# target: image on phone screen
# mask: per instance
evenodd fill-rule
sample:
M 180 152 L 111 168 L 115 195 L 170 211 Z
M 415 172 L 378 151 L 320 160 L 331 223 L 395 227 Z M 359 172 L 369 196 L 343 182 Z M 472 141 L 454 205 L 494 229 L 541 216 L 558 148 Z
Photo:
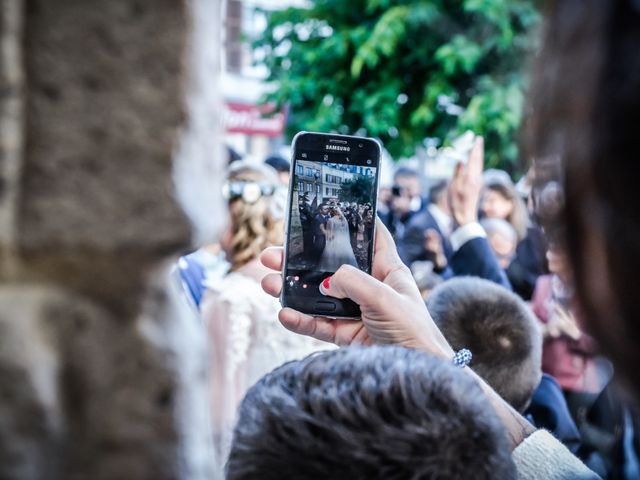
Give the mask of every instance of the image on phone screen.
M 318 287 L 321 281 L 346 264 L 370 273 L 373 254 L 377 183 L 379 160 L 377 143 L 372 147 L 361 142 L 351 147 L 337 145 L 340 149 L 328 150 L 332 143 L 319 141 L 305 149 L 303 144 L 296 144 L 294 148 L 292 186 L 287 239 L 288 237 L 284 293 L 286 299 L 308 313 L 324 313 L 342 316 L 355 316 L 359 312 L 350 301 L 331 301 L 320 295 Z

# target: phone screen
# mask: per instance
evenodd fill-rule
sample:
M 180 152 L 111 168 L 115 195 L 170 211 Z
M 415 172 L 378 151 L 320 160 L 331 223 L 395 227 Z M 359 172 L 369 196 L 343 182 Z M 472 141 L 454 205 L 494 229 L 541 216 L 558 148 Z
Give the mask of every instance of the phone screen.
M 357 317 L 360 311 L 353 302 L 322 296 L 319 292 L 319 284 L 344 264 L 348 264 L 370 273 L 372 265 L 379 163 L 379 145 L 372 139 L 306 133 L 294 143 L 292 169 L 289 218 L 287 228 L 286 261 L 284 275 L 283 304 L 311 314 L 322 314 L 330 316 Z

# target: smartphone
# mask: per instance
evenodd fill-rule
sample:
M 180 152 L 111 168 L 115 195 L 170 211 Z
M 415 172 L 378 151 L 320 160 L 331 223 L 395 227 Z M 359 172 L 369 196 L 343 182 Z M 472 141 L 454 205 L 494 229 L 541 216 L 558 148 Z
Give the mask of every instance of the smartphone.
M 360 318 L 359 306 L 349 299 L 338 299 L 322 295 L 319 290 L 320 283 L 344 264 L 350 264 L 370 274 L 373 260 L 376 212 L 381 152 L 380 144 L 372 138 L 308 132 L 299 132 L 293 140 L 291 170 L 287 212 L 283 276 L 284 282 L 280 300 L 283 307 L 289 307 L 307 314 L 335 318 Z

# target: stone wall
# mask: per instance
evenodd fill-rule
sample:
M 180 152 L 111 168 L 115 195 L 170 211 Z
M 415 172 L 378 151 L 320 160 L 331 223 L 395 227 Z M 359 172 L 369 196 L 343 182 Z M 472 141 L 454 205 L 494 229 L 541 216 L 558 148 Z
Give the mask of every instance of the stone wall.
M 197 320 L 188 309 L 170 269 L 177 254 L 191 247 L 195 232 L 200 240 L 210 239 L 221 222 L 216 127 L 216 83 L 220 0 L 128 0 L 0 0 L 0 327 L 0 479 L 89 478 L 147 479 L 206 478 L 210 472 L 204 336 Z

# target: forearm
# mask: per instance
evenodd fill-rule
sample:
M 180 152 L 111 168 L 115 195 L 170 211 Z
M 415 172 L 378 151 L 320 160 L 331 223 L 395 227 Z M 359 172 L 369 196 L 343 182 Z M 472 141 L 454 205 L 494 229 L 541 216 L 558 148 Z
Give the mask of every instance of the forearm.
M 515 450 L 527 437 L 536 431 L 536 428 L 492 389 L 485 381 L 470 368 L 466 367 L 465 370 L 476 380 L 483 390 L 506 429 L 511 450 Z
M 489 400 L 495 411 L 505 427 L 508 437 L 510 447 L 512 451 L 530 435 L 537 430 L 531 424 L 502 398 L 497 392 L 469 367 L 465 367 L 464 371 L 471 375 L 481 388 Z M 454 353 L 449 344 L 439 330 L 426 332 L 422 337 L 418 335 L 416 344 L 405 344 L 408 346 L 418 349 L 447 361 L 451 361 Z M 425 335 L 430 335 L 430 338 L 425 338 Z

